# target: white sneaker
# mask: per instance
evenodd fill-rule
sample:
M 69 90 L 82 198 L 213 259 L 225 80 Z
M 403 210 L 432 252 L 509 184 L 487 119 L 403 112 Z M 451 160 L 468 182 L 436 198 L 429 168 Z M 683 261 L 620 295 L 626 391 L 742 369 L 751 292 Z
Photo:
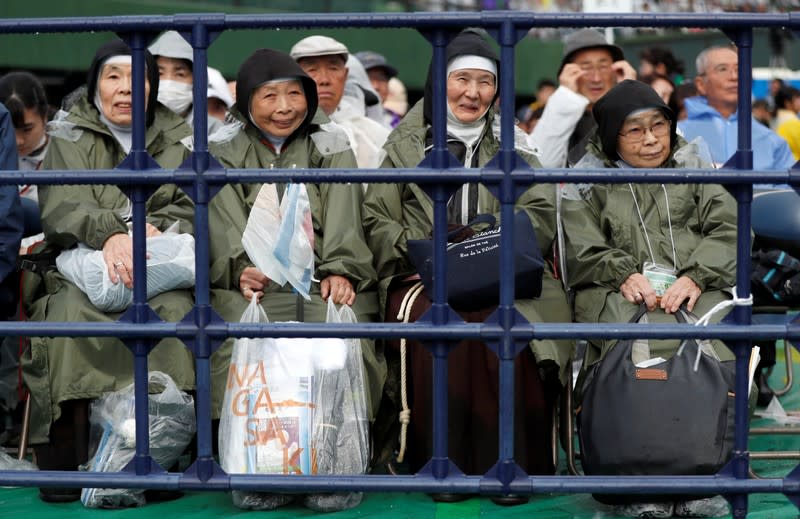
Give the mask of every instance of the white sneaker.
M 674 507 L 673 502 L 657 502 L 653 503 L 634 503 L 626 505 L 614 506 L 615 513 L 627 517 L 632 517 L 646 519 L 668 518 L 672 516 Z
M 710 498 L 677 502 L 675 505 L 675 516 L 680 517 L 721 517 L 730 514 L 728 503 L 723 496 L 715 496 Z

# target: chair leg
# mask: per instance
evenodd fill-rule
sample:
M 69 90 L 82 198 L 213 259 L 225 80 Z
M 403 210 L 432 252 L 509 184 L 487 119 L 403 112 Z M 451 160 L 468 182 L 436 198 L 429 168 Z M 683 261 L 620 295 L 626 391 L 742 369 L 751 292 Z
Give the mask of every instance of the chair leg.
M 568 379 L 562 394 L 561 403 L 561 427 L 562 433 L 561 437 L 562 445 L 566 453 L 566 462 L 568 470 L 571 475 L 581 475 L 575 464 L 576 455 L 574 445 L 574 421 L 573 398 L 573 377 L 571 368 L 568 373 Z
M 551 443 L 552 448 L 553 466 L 556 470 L 558 468 L 559 448 L 559 404 L 562 398 L 559 398 L 554 405 L 552 411 Z
M 27 453 L 29 430 L 30 426 L 31 404 L 31 396 L 29 392 L 26 395 L 25 403 L 22 426 L 19 443 L 18 460 L 23 460 Z
M 793 383 L 793 370 L 792 353 L 793 347 L 785 341 L 783 350 L 784 354 L 786 374 L 786 383 L 784 387 L 780 389 L 773 389 L 774 394 L 779 397 L 785 395 L 791 390 Z

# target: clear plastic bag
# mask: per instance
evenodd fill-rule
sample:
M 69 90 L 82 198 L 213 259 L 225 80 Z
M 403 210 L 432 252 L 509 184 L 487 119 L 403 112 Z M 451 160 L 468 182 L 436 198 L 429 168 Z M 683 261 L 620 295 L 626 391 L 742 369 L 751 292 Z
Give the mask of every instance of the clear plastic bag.
M 159 387 L 160 391 L 149 395 L 149 420 L 150 454 L 157 463 L 167 469 L 174 464 L 190 442 L 196 430 L 193 398 L 179 389 L 169 375 L 153 370 L 148 377 L 150 391 Z M 121 390 L 104 395 L 92 403 L 91 416 L 92 430 L 101 432 L 92 436 L 101 436 L 96 451 L 87 465 L 87 470 L 102 472 L 119 472 L 134 458 L 135 444 L 134 384 Z M 116 508 L 145 505 L 144 491 L 136 489 L 112 489 L 84 488 L 81 495 L 81 502 L 88 508 Z
M 314 268 L 314 235 L 310 205 L 307 191 L 304 184 L 288 184 L 282 200 L 279 205 L 277 190 L 275 184 L 264 184 L 257 195 L 242 237 L 242 245 L 255 266 L 271 280 L 282 286 L 289 282 L 304 298 L 309 299 L 310 284 Z
M 221 467 L 228 473 L 269 474 L 358 474 L 365 473 L 369 452 L 363 367 L 359 340 L 325 339 L 256 339 L 240 338 L 234 344 L 220 423 L 219 446 Z M 292 501 L 294 496 L 274 493 L 233 491 L 233 502 L 237 507 L 256 510 L 271 510 Z M 331 511 L 354 507 L 361 501 L 361 493 L 308 495 L 304 502 L 310 509 Z M 253 299 L 242 317 L 240 322 L 257 323 L 269 322 L 263 308 Z M 355 316 L 348 306 L 338 311 L 331 302 L 328 309 L 328 322 L 355 322 Z
M 315 453 L 316 474 L 364 474 L 369 463 L 369 433 L 366 404 L 365 386 L 360 339 L 344 339 L 345 347 L 344 356 L 337 355 L 335 351 L 329 353 L 327 360 L 334 366 L 343 361 L 338 369 L 316 369 L 315 374 L 315 405 L 317 411 L 314 415 L 313 431 L 311 443 Z M 329 512 L 349 509 L 359 505 L 363 497 L 361 492 L 345 492 L 332 494 L 312 494 L 307 496 L 304 502 L 307 507 L 320 512 Z M 338 310 L 329 297 L 326 321 L 330 323 L 356 323 L 357 319 L 351 307 L 342 304 Z
M 24 459 L 20 460 L 9 455 L 4 448 L 0 447 L 0 470 L 38 470 L 38 467 L 33 463 Z
M 119 312 L 129 307 L 133 301 L 133 291 L 120 282 L 115 284 L 111 282 L 102 251 L 93 249 L 80 243 L 77 247 L 61 252 L 56 259 L 57 270 L 84 292 L 95 307 L 104 312 Z M 195 278 L 195 263 L 194 240 L 192 234 L 179 234 L 169 229 L 160 235 L 146 238 L 148 257 L 147 262 L 147 299 L 166 291 L 193 287 Z

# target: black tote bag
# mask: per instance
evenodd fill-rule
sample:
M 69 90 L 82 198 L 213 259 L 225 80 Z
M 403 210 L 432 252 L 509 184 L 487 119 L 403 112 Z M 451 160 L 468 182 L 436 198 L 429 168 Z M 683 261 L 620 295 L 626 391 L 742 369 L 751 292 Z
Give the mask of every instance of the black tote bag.
M 447 284 L 448 302 L 455 310 L 475 311 L 499 304 L 500 276 L 500 245 L 501 227 L 495 225 L 496 219 L 490 215 L 479 215 L 469 226 L 482 222 L 490 222 L 490 228 L 457 243 L 447 243 Z M 515 298 L 534 298 L 541 296 L 544 261 L 531 220 L 525 211 L 519 211 L 514 215 L 514 236 Z M 409 258 L 419 274 L 427 293 L 431 298 L 433 289 L 433 239 L 423 240 L 407 240 Z M 464 229 L 460 228 L 448 234 L 448 241 Z
M 631 360 L 633 340 L 621 340 L 614 345 L 604 358 L 588 370 L 583 386 L 583 398 L 578 413 L 578 422 L 583 471 L 588 475 L 707 475 L 716 473 L 730 458 L 733 446 L 734 426 L 734 361 L 720 361 L 710 355 L 700 354 L 698 369 L 693 371 L 699 345 L 697 340 L 685 340 L 682 353 L 659 364 L 638 369 Z M 631 322 L 638 322 L 647 311 L 643 304 Z M 679 322 L 686 322 L 684 307 L 675 315 Z

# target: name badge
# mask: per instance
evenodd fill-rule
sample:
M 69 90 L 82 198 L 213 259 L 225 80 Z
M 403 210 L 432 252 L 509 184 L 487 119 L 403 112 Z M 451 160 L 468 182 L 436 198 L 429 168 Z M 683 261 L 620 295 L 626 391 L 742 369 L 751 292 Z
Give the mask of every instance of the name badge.
M 649 262 L 645 262 L 643 265 L 643 274 L 648 280 L 651 286 L 654 290 L 658 298 L 662 297 L 667 290 L 677 279 L 675 270 L 666 266 Z

